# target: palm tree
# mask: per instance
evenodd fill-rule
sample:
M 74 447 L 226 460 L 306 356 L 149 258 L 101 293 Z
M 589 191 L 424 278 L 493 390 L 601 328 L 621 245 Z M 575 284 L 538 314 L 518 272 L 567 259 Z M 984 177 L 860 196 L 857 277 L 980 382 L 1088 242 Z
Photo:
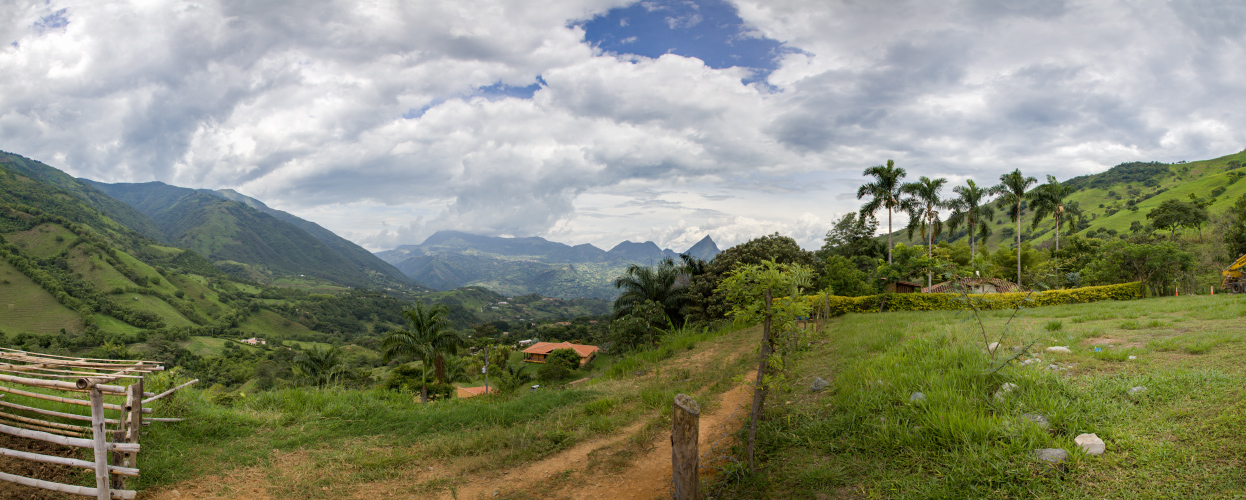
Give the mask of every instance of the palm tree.
M 448 329 L 449 323 L 447 317 L 449 310 L 445 305 L 430 306 L 426 308 L 424 302 L 416 302 L 415 307 L 402 310 L 402 314 L 409 324 L 410 328 L 390 331 L 382 343 L 384 354 L 384 362 L 388 362 L 394 358 L 402 356 L 411 356 L 421 361 L 424 375 L 422 382 L 421 399 L 424 404 L 428 402 L 427 389 L 428 367 L 433 364 L 446 353 L 453 353 L 466 344 L 466 339 L 460 334 Z
M 967 226 L 970 243 L 971 257 L 976 255 L 976 242 L 979 237 L 984 239 L 990 236 L 991 232 L 990 225 L 984 222 L 994 219 L 995 214 L 993 208 L 982 199 L 989 194 L 988 189 L 981 188 L 972 180 L 967 180 L 967 186 L 958 186 L 952 189 L 958 195 L 948 203 L 952 211 L 947 220 L 950 231 L 954 232 L 962 223 Z
M 1031 192 L 1033 213 L 1032 229 L 1038 226 L 1041 220 L 1049 216 L 1055 220 L 1056 228 L 1055 235 L 1055 250 L 1059 251 L 1059 242 L 1060 224 L 1063 217 L 1068 214 L 1064 200 L 1067 196 L 1073 192 L 1073 188 L 1059 183 L 1053 175 L 1047 175 L 1047 183 L 1039 186 Z
M 1021 231 L 1022 201 L 1028 198 L 1026 191 L 1030 185 L 1037 183 L 1037 179 L 1033 177 L 1024 177 L 1019 170 L 1015 169 L 1012 173 L 1001 175 L 1000 179 L 1001 183 L 991 188 L 989 193 L 1001 195 L 996 201 L 1002 205 L 1009 205 L 1008 215 L 1012 221 L 1016 222 L 1017 280 L 1017 286 L 1021 287 Z
M 942 232 L 942 222 L 939 217 L 939 210 L 945 208 L 947 204 L 940 196 L 940 191 L 948 180 L 941 178 L 933 179 L 923 176 L 915 183 L 907 183 L 902 186 L 902 191 L 911 196 L 915 206 L 910 212 L 910 217 L 907 229 L 908 237 L 911 239 L 915 230 L 920 230 L 921 235 L 926 242 L 927 258 L 932 258 L 933 239 Z M 927 287 L 932 287 L 932 275 L 929 271 Z
M 628 267 L 624 275 L 613 280 L 615 287 L 624 290 L 614 303 L 614 318 L 620 318 L 627 315 L 635 308 L 649 301 L 659 303 L 670 321 L 677 324 L 682 322 L 681 308 L 688 300 L 688 296 L 678 284 L 681 277 L 688 273 L 688 268 L 676 265 L 670 257 L 662 260 L 657 266 L 651 267 L 633 264 Z
M 873 215 L 881 208 L 886 208 L 888 212 L 888 264 L 892 264 L 892 214 L 896 211 L 910 211 L 913 207 L 911 200 L 903 197 L 901 181 L 906 175 L 905 169 L 894 167 L 894 161 L 889 159 L 885 166 L 879 165 L 867 168 L 862 174 L 866 177 L 873 176 L 875 180 L 860 187 L 857 194 L 858 200 L 870 195 L 871 200 L 862 206 L 861 213 Z
M 314 346 L 299 354 L 293 361 L 293 367 L 296 372 L 315 386 L 320 387 L 331 384 L 342 377 L 348 370 L 347 366 L 342 362 L 339 349 L 335 347 L 325 349 L 318 346 Z

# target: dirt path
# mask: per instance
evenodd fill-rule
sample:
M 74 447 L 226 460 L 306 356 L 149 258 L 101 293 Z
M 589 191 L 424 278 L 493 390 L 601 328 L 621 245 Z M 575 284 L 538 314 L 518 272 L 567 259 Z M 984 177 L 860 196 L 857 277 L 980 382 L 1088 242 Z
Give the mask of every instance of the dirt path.
M 631 500 L 669 497 L 671 484 L 671 446 L 668 432 L 659 432 L 653 447 L 643 452 L 623 470 L 602 475 L 588 471 L 591 453 L 621 444 L 645 424 L 641 421 L 619 431 L 615 435 L 583 443 L 563 452 L 519 468 L 493 473 L 485 479 L 474 478 L 453 493 L 446 492 L 437 498 L 467 500 L 492 498 L 495 494 L 522 493 L 542 498 L 582 498 Z M 711 458 L 721 455 L 731 445 L 729 437 L 747 417 L 747 406 L 751 401 L 751 384 L 745 383 L 721 394 L 717 408 L 711 413 L 702 414 L 699 423 L 699 451 L 704 456 L 709 452 Z M 745 380 L 750 380 L 756 375 L 753 371 Z M 712 443 L 717 445 L 710 454 Z

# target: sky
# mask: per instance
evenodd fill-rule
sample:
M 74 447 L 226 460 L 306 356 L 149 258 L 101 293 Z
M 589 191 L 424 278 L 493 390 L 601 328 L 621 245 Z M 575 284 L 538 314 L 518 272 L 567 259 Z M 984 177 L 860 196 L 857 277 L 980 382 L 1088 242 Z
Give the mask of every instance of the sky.
M 835 220 L 863 203 L 855 197 L 865 168 L 893 159 L 912 179 L 946 177 L 952 187 L 970 179 L 989 186 L 1013 168 L 1040 179 L 1098 173 L 1122 162 L 1200 160 L 1236 153 L 1246 146 L 1246 3 L 1205 0 L 1139 1 L 1020 0 L 906 1 L 761 0 L 345 1 L 258 2 L 243 0 L 40 1 L 0 0 L 0 147 L 79 176 L 105 182 L 162 182 L 190 188 L 231 188 L 321 225 L 373 251 L 418 243 L 441 228 L 498 236 L 533 236 L 608 249 L 624 240 L 647 241 L 681 252 L 708 234 L 723 248 L 778 231 L 815 250 Z

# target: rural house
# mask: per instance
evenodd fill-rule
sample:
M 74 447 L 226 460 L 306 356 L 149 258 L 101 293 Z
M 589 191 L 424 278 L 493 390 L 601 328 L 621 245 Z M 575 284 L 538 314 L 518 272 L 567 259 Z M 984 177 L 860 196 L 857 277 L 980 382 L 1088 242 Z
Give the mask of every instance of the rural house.
M 577 352 L 580 357 L 580 366 L 583 366 L 593 359 L 595 355 L 600 349 L 596 346 L 573 344 L 565 342 L 561 343 L 539 342 L 523 351 L 524 355 L 524 362 L 544 363 L 547 355 L 553 351 L 559 349 L 571 349 Z
M 478 387 L 461 387 L 457 388 L 456 395 L 459 398 L 468 398 L 492 392 L 487 386 L 482 386 Z
M 962 287 L 969 293 L 996 293 L 1027 292 L 1028 290 L 1020 287 L 1014 283 L 997 278 L 981 278 L 969 277 L 945 282 L 922 288 L 922 293 L 958 293 Z
M 898 282 L 888 284 L 886 287 L 886 292 L 891 293 L 921 293 L 923 288 L 921 284 L 903 281 L 896 281 Z

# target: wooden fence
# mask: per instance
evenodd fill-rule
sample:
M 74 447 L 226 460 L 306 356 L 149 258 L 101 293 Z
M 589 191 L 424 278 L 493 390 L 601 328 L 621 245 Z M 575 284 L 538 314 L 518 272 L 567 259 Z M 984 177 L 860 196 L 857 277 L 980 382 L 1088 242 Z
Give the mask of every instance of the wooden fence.
M 126 488 L 126 478 L 138 476 L 137 455 L 141 448 L 138 441 L 142 427 L 153 422 L 177 421 L 181 419 L 143 417 L 152 410 L 144 406 L 195 382 L 189 382 L 157 395 L 143 392 L 143 375 L 164 369 L 157 363 L 148 361 L 92 359 L 50 355 L 0 348 L 0 433 L 67 446 L 93 449 L 93 461 L 47 455 L 0 448 L 0 455 L 23 460 L 85 468 L 95 471 L 96 484 L 94 488 L 59 483 L 0 472 L 0 480 L 66 493 L 95 497 L 99 499 L 133 499 L 137 492 Z M 64 411 L 66 405 L 90 408 L 89 414 L 85 414 L 41 408 L 36 405 L 48 406 L 49 401 Z M 14 403 L 8 395 L 24 398 L 28 405 Z M 114 412 L 115 418 L 109 418 L 105 412 Z M 87 399 L 73 396 L 87 394 Z

